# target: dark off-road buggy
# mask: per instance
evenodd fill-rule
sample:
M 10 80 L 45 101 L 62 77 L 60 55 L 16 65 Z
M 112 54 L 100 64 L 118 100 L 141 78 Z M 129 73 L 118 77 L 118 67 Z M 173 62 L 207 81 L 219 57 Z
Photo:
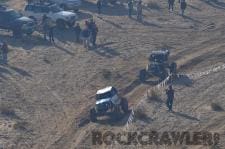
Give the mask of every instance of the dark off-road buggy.
M 168 58 L 170 53 L 169 52 L 168 50 L 160 50 L 158 51 L 154 51 L 150 54 L 149 59 L 149 63 L 145 69 L 140 70 L 139 75 L 139 79 L 143 82 L 145 82 L 148 78 L 153 77 L 157 77 L 161 80 L 165 79 L 169 74 L 177 75 L 176 74 L 177 64 L 175 62 L 169 63 L 169 62 Z
M 125 99 L 120 98 L 117 91 L 115 87 L 110 86 L 97 91 L 96 96 L 96 100 L 95 107 L 90 110 L 90 119 L 92 122 L 96 122 L 97 121 L 97 117 L 106 115 L 108 112 L 119 113 L 124 112 L 122 113 L 127 113 L 129 112 L 128 105 L 128 101 Z

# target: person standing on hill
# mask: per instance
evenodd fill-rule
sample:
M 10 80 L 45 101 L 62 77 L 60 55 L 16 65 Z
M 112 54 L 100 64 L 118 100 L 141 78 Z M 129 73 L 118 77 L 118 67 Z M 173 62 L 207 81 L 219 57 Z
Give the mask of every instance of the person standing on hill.
M 102 0 L 98 0 L 96 6 L 97 4 L 98 13 L 101 14 L 102 10 Z
M 56 42 L 54 40 L 54 26 L 51 26 L 49 29 L 49 41 L 52 43 Z
M 131 18 L 133 10 L 133 4 L 132 0 L 129 0 L 128 5 L 128 16 Z
M 47 33 L 49 28 L 48 25 L 48 18 L 45 13 L 42 18 L 42 22 L 41 22 L 43 29 L 44 36 L 44 40 L 47 40 Z
M 168 0 L 169 9 L 168 7 L 169 11 L 173 10 L 172 11 L 175 9 L 174 8 L 174 4 L 175 0 Z
M 185 0 L 180 0 L 180 5 L 181 11 L 181 15 L 184 16 L 184 12 L 186 8 L 187 5 Z
M 137 20 L 141 22 L 142 22 L 142 1 L 139 1 L 137 5 Z
M 87 21 L 85 21 L 85 26 L 83 30 L 82 28 L 81 34 L 83 41 L 84 48 L 85 48 L 89 49 L 90 35 L 91 34 L 90 31 L 89 26 L 89 22 Z
M 173 102 L 174 98 L 174 91 L 172 87 L 172 85 L 170 85 L 168 89 L 166 91 L 167 98 L 167 102 L 166 103 L 169 110 L 170 111 L 172 111 Z
M 92 44 L 95 48 L 96 44 L 96 42 L 98 30 L 97 24 L 96 26 L 95 22 L 93 22 L 92 27 L 91 33 L 92 35 Z
M 81 28 L 79 24 L 80 23 L 77 23 L 74 29 L 75 29 L 76 38 L 76 42 L 80 42 L 80 38 Z
M 6 65 L 7 65 L 8 55 L 8 46 L 6 42 L 3 42 L 2 47 L 1 45 L 2 57 L 2 63 Z

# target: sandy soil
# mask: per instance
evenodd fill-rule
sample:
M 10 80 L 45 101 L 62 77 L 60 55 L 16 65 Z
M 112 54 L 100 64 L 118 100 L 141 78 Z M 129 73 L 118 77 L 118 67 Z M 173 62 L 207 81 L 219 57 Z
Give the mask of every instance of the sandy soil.
M 74 32 L 70 30 L 56 31 L 56 45 L 51 45 L 43 40 L 40 33 L 36 32 L 32 37 L 16 40 L 11 37 L 11 33 L 0 31 L 0 39 L 8 42 L 10 46 L 9 61 L 9 66 L 0 66 L 0 98 L 1 108 L 0 121 L 0 145 L 3 144 L 7 148 L 50 149 L 91 148 L 91 130 L 105 130 L 120 131 L 124 128 L 128 115 L 116 120 L 103 119 L 97 123 L 90 123 L 87 114 L 95 102 L 94 95 L 97 89 L 110 85 L 117 87 L 122 95 L 128 99 L 130 107 L 137 104 L 142 98 L 151 85 L 140 83 L 137 78 L 139 70 L 145 67 L 149 53 L 158 48 L 169 48 L 172 54 L 171 58 L 178 63 L 180 73 L 189 73 L 207 70 L 210 66 L 223 64 L 225 53 L 225 25 L 224 20 L 225 0 L 208 1 L 204 0 L 196 1 L 189 1 L 185 18 L 179 15 L 179 6 L 177 2 L 175 12 L 169 13 L 167 9 L 167 2 L 163 0 L 145 0 L 146 6 L 144 10 L 144 23 L 139 23 L 134 19 L 128 19 L 126 7 L 122 5 L 110 6 L 103 9 L 103 14 L 98 16 L 93 1 L 85 1 L 79 14 L 81 23 L 93 16 L 99 28 L 98 48 L 88 51 L 75 42 Z M 174 105 L 174 113 L 168 113 L 164 103 L 147 103 L 143 106 L 151 121 L 135 121 L 133 127 L 137 130 L 148 128 L 162 131 L 167 130 L 200 130 L 218 131 L 224 134 L 224 119 L 225 113 L 213 111 L 210 106 L 213 101 L 225 109 L 224 98 L 224 71 L 209 75 L 194 81 L 192 86 L 176 85 L 176 99 Z M 7 4 L 16 9 L 23 9 L 24 0 L 11 0 Z M 221 143 L 220 148 L 224 148 L 225 144 Z M 99 146 L 105 148 L 110 146 Z M 165 148 L 161 146 L 156 148 Z

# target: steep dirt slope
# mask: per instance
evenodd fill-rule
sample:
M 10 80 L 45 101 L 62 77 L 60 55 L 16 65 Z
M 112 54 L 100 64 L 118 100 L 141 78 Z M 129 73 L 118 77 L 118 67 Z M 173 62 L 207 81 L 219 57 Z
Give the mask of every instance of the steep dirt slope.
M 137 79 L 137 75 L 140 69 L 145 67 L 149 53 L 157 48 L 165 47 L 171 49 L 172 59 L 177 61 L 180 68 L 179 72 L 191 72 L 203 69 L 210 65 L 218 64 L 224 61 L 224 47 L 225 31 L 224 14 L 223 0 L 220 5 L 215 2 L 209 3 L 205 1 L 190 1 L 185 18 L 178 15 L 178 3 L 176 6 L 176 11 L 172 13 L 168 13 L 166 1 L 160 0 L 152 0 L 144 3 L 149 3 L 149 7 L 144 7 L 144 23 L 138 23 L 134 19 L 130 19 L 126 16 L 127 12 L 126 8 L 120 5 L 112 6 L 103 9 L 103 15 L 96 14 L 95 5 L 91 2 L 84 2 L 84 6 L 79 14 L 81 19 L 86 19 L 93 16 L 99 28 L 99 35 L 97 41 L 99 45 L 97 49 L 89 51 L 85 50 L 81 45 L 75 43 L 74 31 L 67 30 L 56 32 L 56 45 L 50 45 L 44 41 L 39 33 L 35 33 L 33 37 L 16 40 L 12 38 L 10 33 L 1 31 L 0 39 L 8 42 L 11 50 L 9 56 L 10 61 L 8 67 L 0 66 L 0 82 L 1 106 L 12 110 L 8 111 L 0 116 L 0 124 L 1 137 L 0 142 L 9 147 L 16 146 L 15 148 L 32 148 L 36 149 L 45 148 L 91 148 L 91 131 L 95 129 L 120 131 L 123 127 L 126 120 L 126 116 L 117 122 L 108 120 L 102 121 L 96 124 L 88 122 L 87 115 L 90 108 L 94 103 L 94 95 L 97 89 L 108 85 L 112 85 L 118 88 L 122 95 L 126 96 L 130 103 L 130 106 L 137 104 L 147 90 L 151 86 L 141 84 Z M 180 112 L 181 108 L 185 105 L 185 112 L 192 111 L 196 115 L 201 108 L 193 109 L 192 105 L 200 105 L 203 103 L 207 104 L 210 99 L 206 98 L 210 90 L 202 93 L 202 85 L 211 86 L 212 81 L 207 81 L 207 77 L 205 82 L 201 80 L 200 85 L 183 89 L 179 95 L 179 105 L 175 109 Z M 170 114 L 166 114 L 165 108 L 157 109 L 156 116 L 161 118 L 149 124 L 150 128 L 153 123 L 157 126 L 151 128 L 159 129 L 163 128 L 159 123 L 168 122 L 167 128 L 174 127 L 177 122 L 183 121 L 181 128 L 190 129 L 195 126 L 186 127 L 192 122 L 181 117 L 172 115 L 173 120 L 167 119 Z M 24 1 L 20 0 L 16 1 L 12 0 L 7 4 L 17 9 L 22 9 Z M 207 124 L 203 124 L 204 128 L 209 126 L 213 129 L 214 125 L 210 125 L 214 121 L 208 117 L 203 117 Z M 223 114 L 218 114 L 218 125 L 215 125 L 215 129 L 222 130 L 221 121 Z M 216 84 L 214 89 L 217 91 L 223 86 L 223 79 L 216 81 L 221 83 L 220 85 Z M 189 102 L 187 95 L 196 96 L 193 102 Z M 212 92 L 212 97 L 218 94 L 216 92 Z M 197 93 L 192 91 L 199 89 Z M 185 94 L 180 94 L 183 92 L 188 92 Z

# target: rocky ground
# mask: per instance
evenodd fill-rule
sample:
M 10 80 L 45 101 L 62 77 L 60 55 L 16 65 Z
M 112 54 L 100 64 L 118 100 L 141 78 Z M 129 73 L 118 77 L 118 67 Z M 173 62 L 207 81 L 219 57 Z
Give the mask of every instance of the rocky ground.
M 129 148 L 133 146 L 92 146 L 91 139 L 91 131 L 96 130 L 104 131 L 109 130 L 116 132 L 123 130 L 127 120 L 128 114 L 116 120 L 103 119 L 96 123 L 89 122 L 87 114 L 95 101 L 94 96 L 97 89 L 110 85 L 117 87 L 122 95 L 128 99 L 130 107 L 137 105 L 152 85 L 140 83 L 137 77 L 139 70 L 143 69 L 147 63 L 147 58 L 152 50 L 163 48 L 168 48 L 171 52 L 171 60 L 178 62 L 179 73 L 190 73 L 208 70 L 211 66 L 225 64 L 225 46 L 225 24 L 224 20 L 225 0 L 209 0 L 189 1 L 185 18 L 179 15 L 179 5 L 176 1 L 175 11 L 170 13 L 167 8 L 167 1 L 161 0 L 146 0 L 144 10 L 144 23 L 138 23 L 134 16 L 131 20 L 127 16 L 126 5 L 109 6 L 103 9 L 103 14 L 98 15 L 93 1 L 85 1 L 79 13 L 80 21 L 82 25 L 85 19 L 93 17 L 99 27 L 98 44 L 97 48 L 89 51 L 83 48 L 81 44 L 75 43 L 74 31 L 68 29 L 56 32 L 56 45 L 52 45 L 42 39 L 42 35 L 36 31 L 32 37 L 25 37 L 21 39 L 13 39 L 11 33 L 0 30 L 0 40 L 8 41 L 10 50 L 9 57 L 9 66 L 0 66 L 0 143 L 7 148 L 49 149 L 98 148 Z M 165 96 L 160 96 L 161 101 L 145 101 L 140 105 L 147 116 L 144 120 L 137 117 L 131 126 L 132 131 L 150 129 L 162 131 L 203 130 L 220 132 L 223 141 L 225 114 L 222 110 L 218 111 L 213 108 L 212 102 L 225 110 L 224 97 L 224 69 L 216 73 L 212 73 L 203 77 L 193 80 L 192 84 L 179 83 L 175 85 L 176 95 L 174 103 L 174 113 L 169 113 L 165 107 Z M 11 7 L 21 10 L 26 2 L 22 0 L 10 0 L 7 4 Z M 216 148 L 225 148 L 222 140 Z M 203 146 L 194 146 L 198 148 L 211 148 Z M 153 146 L 157 148 L 167 148 L 163 146 Z M 184 148 L 194 148 L 191 146 L 184 146 Z M 170 146 L 168 148 L 176 148 Z

